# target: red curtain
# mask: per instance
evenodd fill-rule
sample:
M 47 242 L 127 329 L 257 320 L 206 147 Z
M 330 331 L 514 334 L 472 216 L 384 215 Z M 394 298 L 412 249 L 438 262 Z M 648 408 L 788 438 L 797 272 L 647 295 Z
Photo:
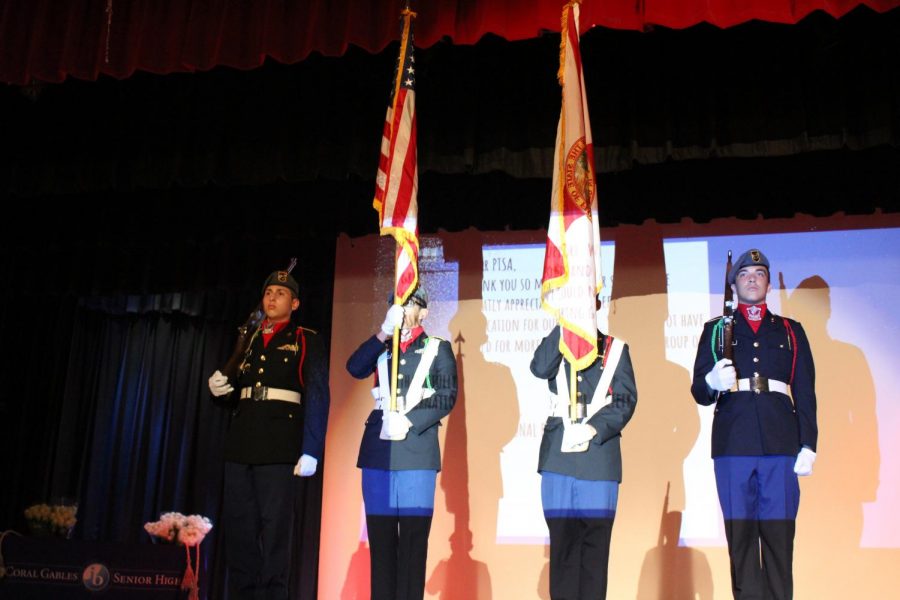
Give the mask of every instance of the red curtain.
M 92 80 L 103 74 L 123 79 L 138 70 L 160 73 L 206 70 L 221 64 L 246 70 L 258 66 L 268 57 L 284 63 L 299 62 L 312 52 L 339 56 L 352 44 L 376 53 L 398 37 L 398 17 L 405 0 L 210 0 L 190 2 L 183 0 L 5 0 L 0 3 L 0 81 L 23 85 L 34 79 L 57 83 L 68 76 Z M 681 29 L 704 21 L 723 28 L 754 19 L 792 24 L 817 9 L 838 18 L 861 4 L 881 12 L 900 6 L 900 0 L 585 0 L 582 9 L 582 27 L 601 26 L 610 28 L 640 30 L 652 24 Z M 419 13 L 416 28 L 416 45 L 426 48 L 446 36 L 459 44 L 471 44 L 489 32 L 511 40 L 533 38 L 543 30 L 558 31 L 563 0 L 421 0 L 412 4 Z

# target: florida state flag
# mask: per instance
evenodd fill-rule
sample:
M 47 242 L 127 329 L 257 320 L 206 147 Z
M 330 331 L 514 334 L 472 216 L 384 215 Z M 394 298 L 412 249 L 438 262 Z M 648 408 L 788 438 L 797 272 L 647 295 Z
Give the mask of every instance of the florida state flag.
M 373 206 L 379 213 L 380 234 L 393 236 L 397 243 L 395 279 L 395 302 L 403 304 L 418 285 L 418 267 L 417 262 L 419 247 L 417 220 L 417 166 L 415 98 L 415 65 L 413 49 L 412 20 L 416 14 L 407 9 L 402 12 L 402 29 L 400 49 L 390 100 L 384 125 L 379 166 L 376 178 L 376 190 Z
M 571 1 L 563 8 L 559 80 L 562 90 L 562 105 L 555 152 L 551 208 L 542 281 L 542 307 L 556 317 L 561 327 L 560 350 L 577 371 L 586 368 L 597 356 L 596 297 L 602 287 L 600 259 L 600 242 L 593 146 L 579 45 L 579 2 Z

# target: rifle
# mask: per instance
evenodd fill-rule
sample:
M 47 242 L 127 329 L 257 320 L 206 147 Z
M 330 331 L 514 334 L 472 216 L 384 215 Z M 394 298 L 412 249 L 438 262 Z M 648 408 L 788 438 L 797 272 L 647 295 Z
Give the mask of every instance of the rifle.
M 238 368 L 242 361 L 249 347 L 253 334 L 259 326 L 265 315 L 262 305 L 261 299 L 256 306 L 250 313 L 244 323 L 238 327 L 238 335 L 232 355 L 221 370 L 221 373 L 228 377 L 228 381 L 234 384 L 238 373 Z M 286 270 L 289 274 L 297 264 L 297 258 L 291 258 L 289 265 Z
M 732 268 L 732 253 L 730 249 L 728 252 L 725 273 L 725 284 L 723 314 L 723 323 L 722 346 L 723 357 L 733 361 L 733 339 L 734 313 L 735 303 L 733 299 L 733 291 L 731 286 L 728 281 L 728 276 Z

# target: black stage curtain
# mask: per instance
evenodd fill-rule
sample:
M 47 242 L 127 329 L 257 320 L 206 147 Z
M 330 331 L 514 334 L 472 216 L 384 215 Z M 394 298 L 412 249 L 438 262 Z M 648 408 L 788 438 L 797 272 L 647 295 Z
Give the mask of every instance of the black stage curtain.
M 206 378 L 226 360 L 234 342 L 235 329 L 259 300 L 261 283 L 270 270 L 285 266 L 291 255 L 300 261 L 295 271 L 302 283 L 300 320 L 329 338 L 334 238 L 321 247 L 319 239 L 281 236 L 275 231 L 260 240 L 250 231 L 227 241 L 208 239 L 178 240 L 179 234 L 198 225 L 189 217 L 179 225 L 139 228 L 112 214 L 113 230 L 105 240 L 77 244 L 62 237 L 47 236 L 46 247 L 30 253 L 4 239 L 4 289 L 0 299 L 0 337 L 3 341 L 1 376 L 8 383 L 0 392 L 0 472 L 0 529 L 26 530 L 23 511 L 28 505 L 63 496 L 79 500 L 78 522 L 73 535 L 79 539 L 151 543 L 142 526 L 167 511 L 204 514 L 218 526 L 222 495 L 222 447 L 229 411 L 213 403 L 206 386 Z M 321 499 L 321 473 L 308 480 L 297 480 L 293 598 L 315 598 Z M 203 591 L 207 598 L 224 598 L 224 555 L 220 530 L 216 526 L 203 544 Z M 152 295 L 144 290 L 163 285 L 188 291 Z M 146 243 L 150 238 L 161 238 L 157 248 Z M 163 229 L 171 229 L 167 245 Z
M 375 55 L 354 48 L 338 59 L 315 55 L 293 66 L 274 63 L 246 72 L 223 68 L 204 73 L 159 76 L 141 73 L 123 81 L 110 78 L 25 88 L 0 86 L 0 193 L 29 198 L 78 193 L 97 194 L 91 204 L 112 202 L 105 193 L 216 185 L 230 187 L 321 181 L 374 180 L 396 46 Z M 704 24 L 685 30 L 624 31 L 595 28 L 584 35 L 582 49 L 599 173 L 612 173 L 667 161 L 785 156 L 816 151 L 898 146 L 900 103 L 900 8 L 881 15 L 863 7 L 838 20 L 819 12 L 792 26 L 755 22 L 723 30 Z M 521 179 L 550 177 L 561 92 L 557 82 L 559 34 L 513 43 L 491 36 L 470 47 L 443 42 L 417 54 L 417 97 L 420 174 L 469 175 L 499 172 Z

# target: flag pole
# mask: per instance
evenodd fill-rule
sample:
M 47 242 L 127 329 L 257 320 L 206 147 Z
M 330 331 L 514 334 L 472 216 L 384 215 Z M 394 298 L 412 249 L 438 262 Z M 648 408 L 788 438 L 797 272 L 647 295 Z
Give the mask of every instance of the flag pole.
M 397 392 L 396 392 L 398 376 L 398 367 L 399 339 L 402 324 L 395 326 L 392 341 L 391 383 L 390 388 L 391 392 L 389 409 L 392 413 L 397 411 Z M 398 298 L 395 294 L 395 305 L 399 304 Z M 405 310 L 404 312 L 404 320 L 405 318 Z
M 555 151 L 553 184 L 551 188 L 551 210 L 541 288 L 542 308 L 555 316 L 560 330 L 559 350 L 569 365 L 569 420 L 575 422 L 584 416 L 584 404 L 579 405 L 577 389 L 577 373 L 591 365 L 598 355 L 598 342 L 595 301 L 602 285 L 600 274 L 600 244 L 593 148 L 580 49 L 579 17 L 581 0 L 568 0 L 563 8 L 561 21 L 560 64 L 557 77 L 562 90 L 562 100 Z
M 576 422 L 579 417 L 577 407 L 576 393 L 577 387 L 577 370 L 574 363 L 570 363 L 570 372 L 571 372 L 569 388 L 570 392 L 569 413 L 570 421 Z
M 392 114 L 396 114 L 397 103 L 401 81 L 403 62 L 409 41 L 411 19 L 417 15 L 410 10 L 410 2 L 407 0 L 401 13 L 403 20 L 403 30 L 400 43 L 398 70 L 393 89 Z M 400 333 L 403 323 L 394 327 L 394 333 L 392 338 L 390 399 L 389 408 L 390 412 L 397 412 L 398 408 L 397 401 L 397 386 L 399 366 L 399 343 Z M 397 286 L 401 274 L 398 270 L 397 259 L 394 263 L 394 305 L 402 305 L 402 299 L 397 296 Z M 401 242 L 395 236 L 395 257 L 403 250 Z M 393 138 L 393 120 L 392 122 L 391 138 Z

